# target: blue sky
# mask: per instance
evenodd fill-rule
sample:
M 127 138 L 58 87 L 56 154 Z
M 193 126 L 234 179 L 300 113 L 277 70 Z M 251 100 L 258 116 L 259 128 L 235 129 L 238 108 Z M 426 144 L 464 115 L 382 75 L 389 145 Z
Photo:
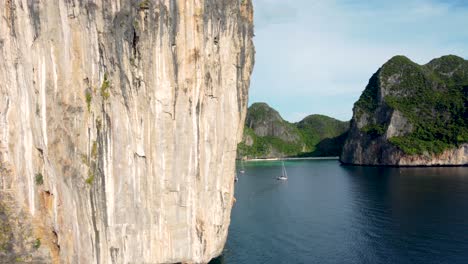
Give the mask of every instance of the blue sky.
M 266 102 L 279 111 L 286 120 L 295 122 L 310 114 L 325 114 L 343 120 L 349 120 L 352 115 L 352 106 L 359 97 L 371 76 L 382 64 L 395 55 L 405 55 L 417 63 L 425 64 L 433 58 L 448 54 L 454 54 L 468 59 L 468 1 L 464 0 L 414 0 L 371 1 L 358 0 L 253 0 L 255 8 L 255 27 L 256 63 L 251 83 L 249 103 Z

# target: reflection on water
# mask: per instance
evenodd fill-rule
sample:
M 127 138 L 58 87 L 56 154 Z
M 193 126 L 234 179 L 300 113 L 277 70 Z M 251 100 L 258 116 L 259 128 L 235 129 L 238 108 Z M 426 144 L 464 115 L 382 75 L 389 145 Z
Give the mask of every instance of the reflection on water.
M 239 176 L 239 181 L 236 185 L 236 194 L 237 202 L 234 207 L 227 245 L 223 255 L 216 263 L 398 263 L 468 263 L 468 168 L 395 168 L 349 167 L 340 166 L 337 161 L 287 161 L 286 165 L 290 178 L 286 183 L 274 180 L 281 170 L 281 164 L 277 162 L 246 163 L 246 173 Z
M 210 264 L 224 264 L 226 263 L 224 259 L 224 256 L 222 255 L 218 257 L 219 258 L 213 259 L 213 260 L 208 263 Z

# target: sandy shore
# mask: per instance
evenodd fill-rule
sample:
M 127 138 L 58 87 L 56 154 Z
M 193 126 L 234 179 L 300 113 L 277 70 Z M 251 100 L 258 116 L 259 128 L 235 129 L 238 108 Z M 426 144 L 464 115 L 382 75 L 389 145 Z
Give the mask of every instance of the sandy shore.
M 293 158 L 274 158 L 256 159 L 248 159 L 242 160 L 247 162 L 262 161 L 270 161 L 289 160 L 337 160 L 340 158 L 338 157 L 295 157 L 297 158 L 291 157 Z

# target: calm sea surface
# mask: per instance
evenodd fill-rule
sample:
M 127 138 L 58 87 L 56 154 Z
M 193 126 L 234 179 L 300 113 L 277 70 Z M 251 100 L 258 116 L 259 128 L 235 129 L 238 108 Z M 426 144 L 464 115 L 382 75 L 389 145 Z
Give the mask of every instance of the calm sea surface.
M 286 166 L 290 179 L 286 182 L 280 182 L 274 179 L 281 173 L 281 162 L 251 162 L 245 164 L 246 174 L 239 174 L 239 181 L 236 185 L 236 194 L 237 202 L 234 206 L 228 240 L 223 256 L 214 263 L 236 264 L 253 263 L 390 263 L 394 264 L 417 263 L 426 264 L 433 263 L 468 264 L 468 168 L 391 168 L 349 167 L 341 166 L 337 160 L 311 160 L 309 161 L 286 161 Z

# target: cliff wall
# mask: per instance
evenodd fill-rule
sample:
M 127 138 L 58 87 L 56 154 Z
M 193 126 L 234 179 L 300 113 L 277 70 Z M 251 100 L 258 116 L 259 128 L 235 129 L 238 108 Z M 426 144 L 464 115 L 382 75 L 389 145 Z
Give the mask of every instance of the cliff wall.
M 247 105 L 249 83 L 254 61 L 252 4 L 250 0 L 144 0 L 140 1 L 76 0 L 29 1 L 21 0 L 1 0 L 0 5 L 0 227 L 0 259 L 8 262 L 17 261 L 47 263 L 205 263 L 221 253 L 226 240 L 233 201 L 233 186 L 237 143 L 241 140 Z

